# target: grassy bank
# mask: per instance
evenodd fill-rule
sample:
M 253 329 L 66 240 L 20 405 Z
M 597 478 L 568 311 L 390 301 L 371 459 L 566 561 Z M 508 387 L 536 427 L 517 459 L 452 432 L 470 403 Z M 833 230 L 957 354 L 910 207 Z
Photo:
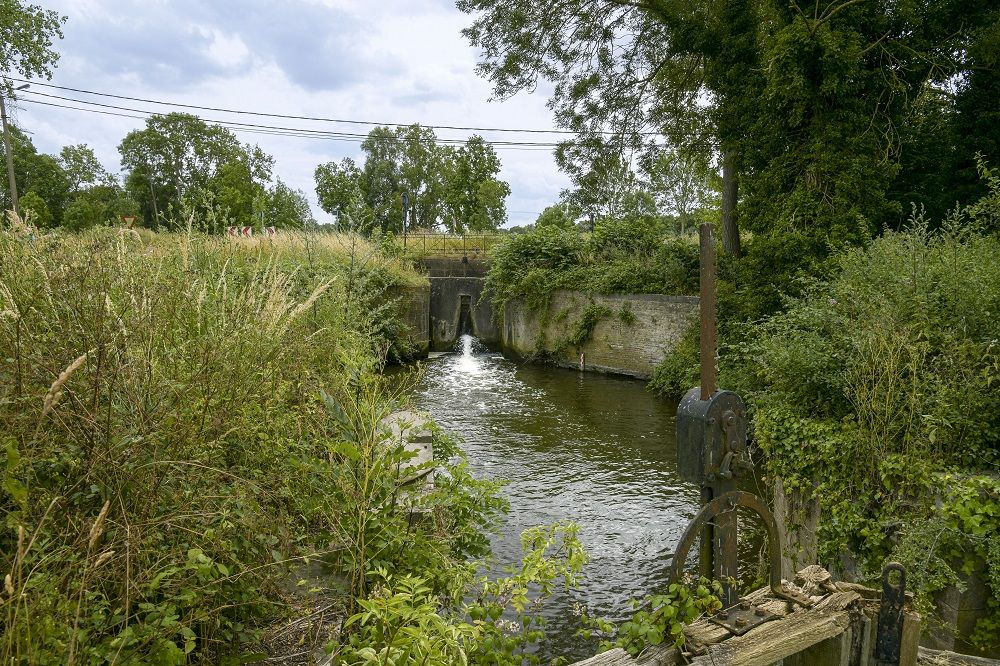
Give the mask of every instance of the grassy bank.
M 433 486 L 414 493 L 406 448 L 388 438 L 384 418 L 402 407 L 418 371 L 389 382 L 380 373 L 394 338 L 393 290 L 424 281 L 393 252 L 351 236 L 321 235 L 248 240 L 103 228 L 82 234 L 41 234 L 17 221 L 0 233 L 0 439 L 5 455 L 0 496 L 0 659 L 9 664 L 183 664 L 308 663 L 331 652 L 336 664 L 517 664 L 538 662 L 536 645 L 544 638 L 540 603 L 557 588 L 574 585 L 586 560 L 572 524 L 526 530 L 523 562 L 497 571 L 491 567 L 489 537 L 506 510 L 498 482 L 472 478 L 458 443 L 436 430 Z M 666 619 L 650 630 L 663 632 L 672 626 Z
M 396 571 L 448 570 L 485 543 L 475 530 L 499 508 L 491 486 L 481 486 L 456 470 L 454 485 L 440 498 L 435 548 L 383 550 L 406 532 L 405 518 L 380 505 L 393 482 L 391 461 L 400 451 L 384 450 L 379 422 L 398 402 L 376 374 L 392 341 L 391 288 L 421 280 L 411 269 L 353 237 L 329 236 L 247 241 L 106 229 L 80 235 L 44 236 L 23 228 L 0 233 L 0 418 L 6 460 L 2 493 L 0 653 L 6 663 L 224 663 L 250 649 L 266 625 L 296 611 L 284 589 L 291 565 L 322 555 L 344 579 L 344 611 L 365 594 L 372 561 Z M 453 518 L 453 502 L 462 502 L 463 518 Z

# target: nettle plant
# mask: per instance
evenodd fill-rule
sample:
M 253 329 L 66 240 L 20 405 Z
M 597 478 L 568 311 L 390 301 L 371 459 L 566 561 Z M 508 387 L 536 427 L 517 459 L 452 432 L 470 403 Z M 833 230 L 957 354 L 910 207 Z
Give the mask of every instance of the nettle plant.
M 623 648 L 635 658 L 646 646 L 667 644 L 679 647 L 685 643 L 684 626 L 693 622 L 704 614 L 711 614 L 722 608 L 721 600 L 722 588 L 719 582 L 701 578 L 694 584 L 671 583 L 665 593 L 652 595 L 632 602 L 636 611 L 630 619 L 617 626 L 607 620 L 589 616 L 585 611 L 581 616 L 585 627 L 578 634 L 585 639 L 599 638 L 599 648 L 602 652 L 617 647 Z
M 579 540 L 577 526 L 568 522 L 526 530 L 521 537 L 523 556 L 519 566 L 509 568 L 498 577 L 486 575 L 466 581 L 465 597 L 441 597 L 424 578 L 410 575 L 393 575 L 385 569 L 377 569 L 370 574 L 373 584 L 370 594 L 359 602 L 360 610 L 345 622 L 346 635 L 340 644 L 334 643 L 327 646 L 338 662 L 353 665 L 380 664 L 442 666 L 461 663 L 519 666 L 524 663 L 541 663 L 535 650 L 546 635 L 540 609 L 556 589 L 575 589 L 587 557 Z

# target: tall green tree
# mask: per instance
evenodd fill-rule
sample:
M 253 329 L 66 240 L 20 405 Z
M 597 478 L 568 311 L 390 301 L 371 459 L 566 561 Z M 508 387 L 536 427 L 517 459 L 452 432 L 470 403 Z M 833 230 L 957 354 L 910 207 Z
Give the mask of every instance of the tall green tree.
M 252 222 L 252 202 L 270 176 L 273 160 L 257 147 L 242 145 L 231 131 L 222 127 L 210 125 L 193 115 L 181 113 L 172 113 L 148 118 L 145 129 L 130 132 L 119 145 L 123 169 L 127 172 L 126 188 L 130 196 L 140 203 L 145 224 L 151 226 L 180 223 L 185 212 L 210 212 L 210 215 L 196 216 L 196 222 L 215 215 L 217 201 L 222 215 L 248 224 Z
M 54 40 L 63 38 L 62 27 L 66 20 L 66 16 L 60 16 L 58 12 L 18 0 L 0 0 L 0 68 L 5 75 L 17 74 L 26 79 L 43 77 L 49 79 L 60 56 L 53 47 Z M 0 80 L 0 94 L 8 98 L 12 96 L 15 85 L 7 78 Z
M 563 203 L 558 203 L 546 207 L 538 216 L 534 224 L 537 227 L 553 227 L 561 229 L 570 229 L 574 226 L 577 215 L 570 205 Z
M 550 103 L 558 124 L 577 133 L 578 138 L 559 150 L 561 166 L 575 164 L 582 180 L 612 179 L 619 171 L 608 168 L 616 163 L 629 164 L 633 153 L 659 149 L 662 134 L 673 144 L 708 153 L 716 145 L 724 155 L 725 198 L 722 230 L 725 248 L 734 255 L 740 252 L 736 215 L 738 148 L 744 135 L 747 102 L 756 98 L 745 91 L 760 90 L 755 5 L 748 0 L 678 2 L 598 0 L 593 2 L 539 3 L 529 0 L 458 0 L 457 7 L 477 17 L 464 33 L 481 54 L 479 72 L 493 83 L 495 95 L 501 99 L 535 87 L 542 78 L 555 83 Z M 630 189 L 603 186 L 608 194 Z M 590 164 L 605 164 L 591 173 Z M 584 191 L 602 191 L 585 186 Z
M 105 169 L 96 156 L 92 148 L 84 144 L 64 146 L 57 159 L 69 182 L 71 192 L 76 193 L 85 188 L 100 184 L 106 184 L 115 179 Z
M 63 213 L 71 198 L 71 184 L 62 168 L 58 159 L 50 155 L 39 153 L 28 136 L 17 127 L 10 127 L 10 137 L 16 181 L 20 195 L 33 194 L 30 200 L 34 202 L 36 213 L 40 213 L 42 208 L 39 202 L 44 203 L 45 213 L 43 221 L 39 216 L 39 221 L 48 226 L 56 225 L 61 221 Z M 5 210 L 12 205 L 8 186 L 3 188 Z M 7 178 L 0 178 L 0 184 L 7 186 Z
M 712 183 L 717 180 L 710 165 L 701 153 L 684 152 L 674 149 L 667 149 L 656 154 L 642 166 L 643 177 L 659 211 L 675 216 L 680 233 L 684 234 L 695 222 L 697 213 L 715 205 L 718 194 Z
M 510 191 L 508 184 L 498 178 L 502 164 L 494 149 L 480 137 L 474 135 L 463 145 L 456 147 L 440 145 L 433 130 L 419 125 L 394 128 L 375 127 L 361 145 L 366 159 L 360 169 L 351 158 L 319 165 L 315 171 L 316 191 L 322 208 L 332 214 L 343 214 L 353 228 L 369 231 L 374 228 L 399 233 L 403 230 L 404 196 L 410 205 L 406 211 L 408 228 L 430 230 L 442 224 L 451 232 L 494 230 L 507 219 L 505 200 Z
M 414 124 L 403 128 L 397 128 L 394 133 L 399 146 L 399 159 L 398 168 L 400 189 L 397 199 L 402 202 L 402 194 L 406 193 L 409 199 L 408 226 L 412 228 L 430 230 L 437 226 L 444 211 L 445 184 L 444 177 L 446 149 L 438 145 L 434 130 Z M 372 158 L 366 159 L 366 169 Z
M 401 170 L 402 154 L 402 145 L 397 136 L 397 132 L 387 127 L 376 127 L 370 131 L 362 146 L 365 156 L 361 189 L 366 203 L 372 214 L 372 224 L 382 230 L 398 232 L 403 230 L 403 210 L 401 197 L 403 190 L 403 178 Z
M 510 193 L 510 185 L 498 178 L 501 168 L 501 162 L 493 147 L 480 136 L 473 136 L 463 146 L 447 151 L 443 160 L 444 200 L 444 224 L 453 233 L 461 233 L 467 230 L 480 232 L 495 230 L 507 220 L 506 198 Z
M 139 204 L 129 197 L 122 186 L 116 180 L 106 183 L 98 184 L 77 192 L 63 213 L 61 226 L 74 231 L 78 231 L 104 224 L 119 224 L 123 216 L 136 216 L 139 212 Z
M 289 229 L 307 229 L 315 226 L 316 222 L 311 210 L 308 200 L 303 192 L 289 186 L 278 178 L 273 186 L 267 192 L 263 200 L 263 216 L 266 226 Z
M 343 158 L 340 163 L 331 162 L 319 165 L 314 172 L 316 192 L 321 209 L 337 218 L 338 226 L 369 232 L 374 218 L 374 213 L 368 203 L 366 181 L 362 171 L 351 158 Z

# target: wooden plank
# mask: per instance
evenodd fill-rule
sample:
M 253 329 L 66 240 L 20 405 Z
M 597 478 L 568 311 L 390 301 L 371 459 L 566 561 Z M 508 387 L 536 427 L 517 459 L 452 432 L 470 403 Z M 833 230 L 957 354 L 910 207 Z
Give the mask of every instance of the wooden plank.
M 649 646 L 633 660 L 622 648 L 615 648 L 604 653 L 599 654 L 584 661 L 578 662 L 572 666 L 674 666 L 679 663 L 680 655 L 679 651 L 674 647 L 662 646 Z
M 636 666 L 674 666 L 680 662 L 680 652 L 675 648 L 661 645 L 659 646 L 652 646 L 643 651 L 635 660 Z
M 911 612 L 905 612 L 903 618 L 902 634 L 900 643 L 901 647 L 900 652 L 900 666 L 916 666 L 918 655 L 918 646 L 921 633 L 921 618 L 919 614 Z
M 851 623 L 850 613 L 845 609 L 861 599 L 855 592 L 838 592 L 825 598 L 812 608 L 796 610 L 782 619 L 766 623 L 744 635 L 709 646 L 707 654 L 695 658 L 691 664 L 703 666 L 767 666 L 829 639 L 843 634 Z
M 851 654 L 851 646 L 853 634 L 849 626 L 842 634 L 821 642 L 798 653 L 785 658 L 782 666 L 849 666 Z
M 635 662 L 629 654 L 621 648 L 614 648 L 614 649 L 601 653 L 581 662 L 577 662 L 574 666 L 634 666 Z
M 1000 660 L 961 654 L 955 652 L 934 650 L 922 647 L 918 647 L 917 665 L 922 666 L 1000 666 Z

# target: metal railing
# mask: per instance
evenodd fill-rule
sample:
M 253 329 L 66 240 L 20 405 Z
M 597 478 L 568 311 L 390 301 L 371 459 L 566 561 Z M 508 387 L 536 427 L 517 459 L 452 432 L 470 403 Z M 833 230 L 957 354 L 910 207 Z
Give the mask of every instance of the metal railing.
M 459 234 L 409 233 L 402 237 L 403 248 L 425 254 L 460 255 L 479 254 L 486 255 L 491 248 L 498 244 L 503 235 L 499 234 Z

